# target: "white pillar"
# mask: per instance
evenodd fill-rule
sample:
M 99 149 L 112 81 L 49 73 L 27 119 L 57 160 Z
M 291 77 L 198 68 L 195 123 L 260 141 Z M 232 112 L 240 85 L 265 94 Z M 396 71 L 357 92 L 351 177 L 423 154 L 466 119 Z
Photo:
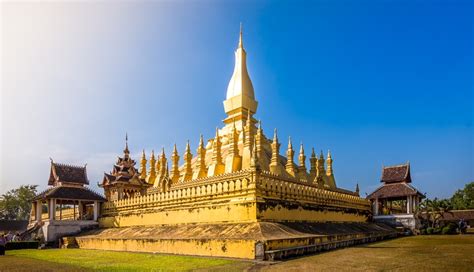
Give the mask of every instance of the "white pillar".
M 40 200 L 36 202 L 36 220 L 37 222 L 41 222 L 42 220 L 42 204 L 41 200 Z
M 410 204 L 411 200 L 411 197 L 409 196 L 407 196 L 407 214 L 410 214 L 411 212 L 410 208 L 411 206 L 411 202 Z
M 98 217 L 99 207 L 99 203 L 98 201 L 94 201 L 93 214 L 93 220 L 96 221 L 97 221 Z
M 379 211 L 378 212 L 379 202 L 377 197 L 375 200 L 375 202 L 374 215 L 378 215 Z
M 78 206 L 79 220 L 82 220 L 83 218 L 82 219 L 83 215 L 83 206 L 81 201 L 80 200 Z
M 54 220 L 55 218 L 55 199 L 50 199 L 48 204 L 49 220 Z

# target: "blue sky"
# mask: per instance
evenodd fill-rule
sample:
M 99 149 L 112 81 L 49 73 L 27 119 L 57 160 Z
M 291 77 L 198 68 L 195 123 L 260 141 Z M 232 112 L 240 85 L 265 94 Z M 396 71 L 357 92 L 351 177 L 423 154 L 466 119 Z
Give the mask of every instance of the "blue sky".
M 353 189 L 358 181 L 362 192 L 369 193 L 378 186 L 382 166 L 411 161 L 413 184 L 430 197 L 447 197 L 466 183 L 474 180 L 473 165 L 474 142 L 473 121 L 473 5 L 471 1 L 314 1 L 310 3 L 282 1 L 254 1 L 96 2 L 89 1 L 70 3 L 2 3 L 1 138 L 0 193 L 23 184 L 40 184 L 45 189 L 49 172 L 49 156 L 60 162 L 76 164 L 88 163 L 89 179 L 96 185 L 104 171 L 109 171 L 123 148 L 125 131 L 129 133 L 129 144 L 136 158 L 141 150 L 166 148 L 168 154 L 175 141 L 181 154 L 188 138 L 195 150 L 200 132 L 209 139 L 225 117 L 222 103 L 232 71 L 240 21 L 244 27 L 244 43 L 248 56 L 248 67 L 259 105 L 257 117 L 261 119 L 267 136 L 277 127 L 281 140 L 290 135 L 294 141 L 304 143 L 306 148 L 330 149 L 333 155 L 336 180 L 340 187 Z

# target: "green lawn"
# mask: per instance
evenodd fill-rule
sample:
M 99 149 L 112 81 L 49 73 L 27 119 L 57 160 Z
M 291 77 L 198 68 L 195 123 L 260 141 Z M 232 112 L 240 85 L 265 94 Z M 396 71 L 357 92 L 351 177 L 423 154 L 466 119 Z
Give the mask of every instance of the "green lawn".
M 474 235 L 463 235 L 443 236 L 415 236 L 396 239 L 371 244 L 352 247 L 294 259 L 274 264 L 260 263 L 256 264 L 251 262 L 223 259 L 154 254 L 102 251 L 98 250 L 64 249 L 34 250 L 23 250 L 7 251 L 7 256 L 1 257 L 0 271 L 187 271 L 191 270 L 210 271 L 241 271 L 245 270 L 264 271 L 379 271 L 474 271 Z
M 224 259 L 205 258 L 197 257 L 139 253 L 76 249 L 59 249 L 37 250 L 17 250 L 7 251 L 7 256 L 1 258 L 0 271 L 168 271 L 184 271 L 204 269 L 227 270 L 241 271 L 242 266 L 248 266 L 250 262 L 243 262 Z

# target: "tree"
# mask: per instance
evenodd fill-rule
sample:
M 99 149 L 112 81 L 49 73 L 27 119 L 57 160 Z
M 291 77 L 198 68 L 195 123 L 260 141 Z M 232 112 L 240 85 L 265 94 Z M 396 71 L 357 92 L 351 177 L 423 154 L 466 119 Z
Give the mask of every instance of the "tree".
M 451 198 L 450 201 L 453 207 L 453 209 L 457 210 L 468 209 L 474 209 L 474 182 L 471 182 L 465 185 L 464 189 L 457 190 Z
M 4 194 L 0 196 L 0 219 L 7 220 L 28 220 L 30 215 L 31 207 L 31 200 L 35 197 L 37 190 L 37 185 L 23 185 L 16 189 L 13 189 Z
M 436 198 L 432 199 L 434 200 L 426 199 L 420 203 L 420 207 L 418 208 L 416 212 L 417 216 L 421 216 L 426 213 L 426 218 L 431 225 L 431 227 L 435 227 L 438 223 L 441 218 L 443 218 L 445 212 L 446 212 L 452 209 L 452 207 L 450 201 L 446 199 L 442 199 L 440 200 Z

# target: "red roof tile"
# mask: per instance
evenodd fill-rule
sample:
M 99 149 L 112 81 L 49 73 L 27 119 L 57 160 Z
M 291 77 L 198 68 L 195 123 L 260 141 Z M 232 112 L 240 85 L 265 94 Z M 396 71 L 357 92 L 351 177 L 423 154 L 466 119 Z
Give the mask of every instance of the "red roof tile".
M 382 173 L 381 182 L 388 183 L 404 182 L 411 183 L 410 166 L 408 162 L 407 164 L 392 166 L 383 167 Z

